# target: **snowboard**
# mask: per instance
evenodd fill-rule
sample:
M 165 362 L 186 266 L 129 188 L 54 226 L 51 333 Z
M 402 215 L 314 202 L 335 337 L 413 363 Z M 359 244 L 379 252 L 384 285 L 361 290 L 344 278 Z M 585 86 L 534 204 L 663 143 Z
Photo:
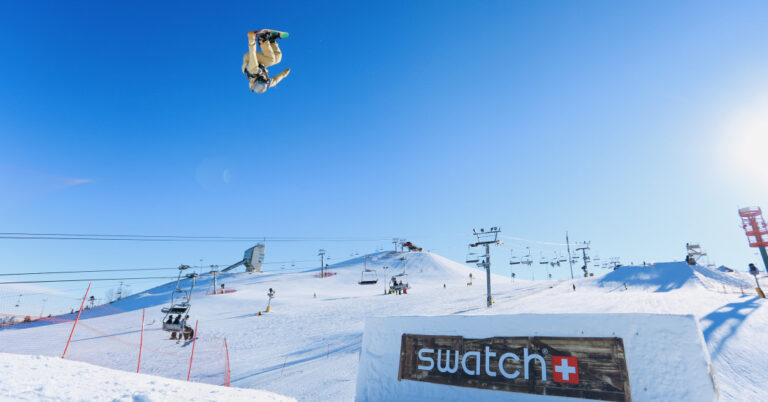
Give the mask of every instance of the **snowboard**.
M 269 37 L 276 34 L 275 39 L 281 39 L 289 37 L 289 33 L 275 30 L 267 29 L 260 29 L 262 30 L 253 31 L 256 33 L 257 37 L 261 38 L 270 39 Z

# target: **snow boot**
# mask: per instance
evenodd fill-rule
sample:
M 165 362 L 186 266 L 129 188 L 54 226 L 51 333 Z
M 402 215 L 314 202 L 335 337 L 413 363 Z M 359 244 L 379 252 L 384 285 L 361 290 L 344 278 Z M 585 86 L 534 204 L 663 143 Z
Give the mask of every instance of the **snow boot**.
M 261 30 L 255 31 L 256 35 L 257 35 L 260 42 L 268 41 L 274 43 L 278 39 L 285 38 L 290 35 L 286 32 L 279 31 L 267 29 L 263 29 Z

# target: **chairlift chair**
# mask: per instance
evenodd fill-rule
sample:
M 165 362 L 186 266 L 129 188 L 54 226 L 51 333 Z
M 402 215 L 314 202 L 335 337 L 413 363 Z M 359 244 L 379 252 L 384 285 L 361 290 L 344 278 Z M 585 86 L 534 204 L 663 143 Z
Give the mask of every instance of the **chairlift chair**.
M 162 330 L 169 332 L 182 332 L 186 323 L 186 317 L 191 307 L 187 302 L 183 302 L 181 303 L 172 305 L 171 307 L 164 307 L 161 311 L 166 314 L 163 319 L 163 323 Z M 177 324 L 174 320 L 168 323 L 169 317 L 174 315 L 179 315 L 182 317 Z
M 359 282 L 360 285 L 369 285 L 376 284 L 378 281 L 378 277 L 377 272 L 376 270 L 368 269 L 364 269 L 361 274 L 361 279 Z
M 479 262 L 481 257 L 479 253 L 468 253 L 466 259 L 466 263 L 477 263 Z
M 160 312 L 164 313 L 162 330 L 169 332 L 182 334 L 187 326 L 186 316 L 187 316 L 191 307 L 190 303 L 196 280 L 199 276 L 197 273 L 184 274 L 185 279 L 192 279 L 192 283 L 188 291 L 180 288 L 180 282 L 183 271 L 191 267 L 182 264 L 179 268 L 179 274 L 177 278 L 176 288 L 171 294 L 171 302 L 169 307 L 163 307 Z M 174 315 L 179 315 L 178 323 L 174 320 L 169 319 Z
M 405 289 L 410 289 L 408 281 L 408 274 L 401 273 L 391 277 L 392 283 L 390 286 L 390 290 L 394 292 L 401 291 Z

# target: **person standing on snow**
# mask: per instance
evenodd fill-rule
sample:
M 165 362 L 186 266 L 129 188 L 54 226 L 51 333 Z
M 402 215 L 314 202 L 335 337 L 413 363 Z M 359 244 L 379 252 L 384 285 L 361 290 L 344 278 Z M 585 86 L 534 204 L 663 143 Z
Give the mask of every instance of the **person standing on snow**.
M 276 40 L 280 38 L 280 33 L 273 31 L 267 31 L 259 33 L 255 31 L 248 31 L 249 51 L 243 55 L 243 60 L 242 71 L 249 80 L 249 86 L 251 90 L 256 93 L 264 93 L 268 89 L 275 86 L 290 73 L 290 67 L 270 79 L 267 68 L 280 62 L 282 57 L 282 54 Z M 257 38 L 258 40 L 258 46 L 262 49 L 259 51 L 257 47 Z

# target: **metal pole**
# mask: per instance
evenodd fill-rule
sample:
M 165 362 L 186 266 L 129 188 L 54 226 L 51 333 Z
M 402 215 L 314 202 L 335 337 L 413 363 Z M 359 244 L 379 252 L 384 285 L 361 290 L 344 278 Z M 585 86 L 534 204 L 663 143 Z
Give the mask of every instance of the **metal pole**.
M 491 273 L 490 269 L 491 265 L 490 258 L 490 245 L 485 243 L 485 248 L 486 256 L 485 260 L 484 265 L 486 269 L 487 289 L 487 307 L 491 307 L 493 302 L 491 291 Z
M 198 328 L 198 321 L 196 320 L 195 330 L 193 336 L 193 344 L 190 359 L 189 369 L 188 372 L 187 381 L 189 381 L 190 380 L 192 364 L 194 355 L 196 341 Z
M 89 284 L 87 288 L 86 293 L 81 304 L 78 314 L 74 323 L 70 334 L 64 351 L 62 355 L 62 359 L 65 357 L 67 350 L 74 332 L 76 326 L 78 322 L 83 309 L 84 303 L 87 297 L 91 285 L 90 281 Z
M 146 309 L 144 308 L 142 311 L 142 322 L 141 333 L 140 344 L 138 360 L 137 369 L 137 373 L 141 372 L 140 371 L 141 355 L 142 355 L 143 339 L 144 327 L 145 313 Z
M 766 251 L 766 250 L 765 246 L 759 246 L 759 248 L 764 264 L 765 269 L 766 267 L 766 272 L 768 272 L 768 254 Z
M 229 360 L 228 347 L 227 343 L 226 338 L 224 338 L 224 342 L 226 357 L 226 371 L 225 382 L 225 386 L 230 387 L 231 377 L 230 364 Z
M 216 295 L 217 293 L 217 273 L 215 270 L 213 273 L 213 294 Z
M 570 250 L 568 233 L 566 230 L 566 240 L 567 244 L 568 258 L 570 269 L 570 271 L 572 279 L 574 279 L 573 269 L 572 264 L 572 257 L 570 253 Z

